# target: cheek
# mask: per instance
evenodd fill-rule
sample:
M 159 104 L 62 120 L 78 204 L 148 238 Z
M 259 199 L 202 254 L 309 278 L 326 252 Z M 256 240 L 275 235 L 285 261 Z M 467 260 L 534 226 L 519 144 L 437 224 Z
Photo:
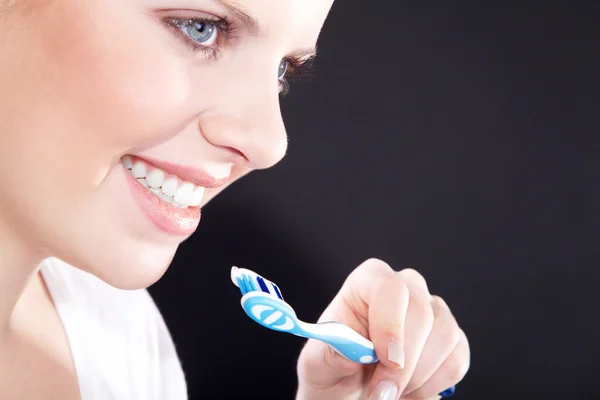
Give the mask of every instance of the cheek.
M 129 2 L 121 0 L 104 0 L 100 2 L 85 0 L 70 0 L 67 7 L 63 1 L 50 2 L 50 6 L 22 18 L 10 33 L 0 33 L 0 44 L 3 52 L 12 62 L 0 67 L 0 87 L 3 93 L 15 93 L 14 97 L 0 96 L 0 128 L 12 133 L 0 139 L 3 148 L 12 148 L 11 153 L 1 163 L 4 171 L 19 167 L 22 177 L 36 190 L 55 192 L 58 184 L 63 193 L 73 196 L 98 183 L 122 154 L 150 147 L 173 137 L 192 121 L 198 111 L 191 105 L 192 91 L 189 62 L 176 53 L 169 33 L 161 24 Z
M 189 59 L 177 53 L 169 32 L 141 10 L 134 8 L 139 1 L 109 0 L 53 0 L 46 7 L 26 16 L 17 16 L 9 33 L 0 17 L 0 143 L 4 153 L 0 160 L 0 219 L 28 240 L 28 244 L 95 273 L 116 285 L 134 288 L 145 286 L 161 276 L 170 261 L 179 241 L 150 235 L 119 192 L 126 190 L 123 173 L 114 165 L 122 154 L 148 148 L 168 140 L 179 133 L 195 119 L 202 107 L 192 103 L 192 74 Z
M 145 147 L 165 140 L 174 134 L 192 118 L 193 112 L 188 105 L 191 97 L 191 74 L 182 58 L 176 56 L 169 42 L 169 32 L 157 21 L 130 5 L 124 5 L 123 0 L 104 0 L 102 7 L 89 5 L 90 1 L 77 1 L 77 5 L 64 12 L 73 13 L 62 17 L 52 25 L 60 28 L 43 30 L 43 32 L 52 32 L 52 36 L 47 37 L 44 50 L 55 67 L 55 74 L 51 83 L 62 95 L 71 115 L 77 115 L 77 124 L 86 130 L 93 144 L 105 144 L 109 147 Z
M 25 16 L 19 15 L 0 31 L 0 133 L 0 147 L 6 150 L 0 160 L 1 203 L 11 209 L 20 209 L 20 214 L 39 221 L 64 219 L 70 213 L 68 205 L 79 204 L 84 208 L 86 199 L 95 198 L 103 180 L 122 154 L 149 147 L 170 139 L 192 120 L 198 111 L 191 106 L 191 73 L 186 60 L 173 49 L 171 33 L 141 10 L 134 8 L 138 2 L 118 0 L 56 0 Z

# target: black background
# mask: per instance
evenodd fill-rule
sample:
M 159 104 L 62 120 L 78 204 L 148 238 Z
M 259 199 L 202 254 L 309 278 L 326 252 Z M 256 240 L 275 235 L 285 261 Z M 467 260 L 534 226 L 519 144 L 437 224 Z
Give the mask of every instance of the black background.
M 419 2 L 419 6 L 393 1 L 337 0 L 321 36 L 315 80 L 295 85 L 282 103 L 291 146 L 286 159 L 274 169 L 254 173 L 235 184 L 205 208 L 199 232 L 183 244 L 166 276 L 150 289 L 169 324 L 183 362 L 192 399 L 233 398 L 293 399 L 296 385 L 295 359 L 303 343 L 302 339 L 264 329 L 250 320 L 239 306 L 240 293 L 229 280 L 230 265 L 251 268 L 277 283 L 302 320 L 315 321 L 352 270 L 368 257 L 382 258 L 397 269 L 414 267 L 427 278 L 431 291 L 445 298 L 471 341 L 472 368 L 457 390 L 456 399 L 598 399 L 600 340 L 598 287 L 600 178 L 598 156 L 600 46 L 599 7 L 574 2 L 560 8 L 541 1 L 537 7 L 490 2 L 488 8 L 457 2 Z

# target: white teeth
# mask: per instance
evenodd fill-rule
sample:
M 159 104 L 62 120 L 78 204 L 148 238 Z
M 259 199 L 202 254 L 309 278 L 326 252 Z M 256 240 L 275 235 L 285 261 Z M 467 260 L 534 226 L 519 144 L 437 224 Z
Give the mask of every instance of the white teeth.
M 169 178 L 164 181 L 164 182 L 162 186 L 162 192 L 168 196 L 173 197 L 175 194 L 177 190 L 178 184 L 178 182 L 176 178 Z
M 134 161 L 130 156 L 125 156 L 121 159 L 126 168 L 128 168 L 139 183 L 166 202 L 176 207 L 184 209 L 188 207 L 198 207 L 202 202 L 205 190 L 205 188 L 181 180 L 173 176 L 167 178 L 164 171 L 154 168 L 139 160 Z
M 202 187 L 198 186 L 193 192 L 191 197 L 190 206 L 196 207 L 200 205 L 203 199 L 205 189 Z
M 149 186 L 146 179 L 144 178 L 139 178 L 137 179 L 139 183 L 143 185 L 144 187 L 149 188 Z
M 133 168 L 133 164 L 132 160 L 130 156 L 124 156 L 122 159 L 123 163 L 127 169 L 131 170 Z
M 147 168 L 145 163 L 139 161 L 134 163 L 132 170 L 132 172 L 135 178 L 145 178 L 147 173 Z
M 173 198 L 161 192 L 159 195 L 159 197 L 163 200 L 168 203 L 173 203 Z
M 187 182 L 185 182 L 178 188 L 174 196 L 174 201 L 181 204 L 190 204 L 192 199 L 192 194 L 194 190 L 194 184 Z
M 158 169 L 153 169 L 146 177 L 146 179 L 148 183 L 151 188 L 159 188 L 163 185 L 165 178 L 164 172 Z
M 156 188 L 149 188 L 150 191 L 156 195 L 160 197 L 161 194 L 163 194 L 161 190 Z
M 174 200 L 171 204 L 176 207 L 184 209 L 189 207 L 188 206 L 184 204 L 181 204 L 175 201 Z

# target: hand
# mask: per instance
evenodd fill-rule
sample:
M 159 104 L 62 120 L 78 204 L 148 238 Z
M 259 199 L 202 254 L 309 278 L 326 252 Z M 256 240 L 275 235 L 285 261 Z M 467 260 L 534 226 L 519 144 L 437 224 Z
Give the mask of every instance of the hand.
M 397 272 L 380 260 L 372 259 L 365 262 L 350 274 L 340 291 L 322 315 L 318 322 L 333 321 L 344 323 L 373 342 L 380 362 L 369 365 L 353 363 L 336 353 L 321 341 L 309 340 L 301 352 L 298 364 L 299 387 L 297 399 L 370 399 L 392 400 L 403 399 L 440 399 L 439 393 L 453 386 L 463 379 L 470 366 L 470 352 L 467 338 L 458 325 L 446 303 L 439 297 L 430 295 L 425 279 L 416 271 L 409 269 Z

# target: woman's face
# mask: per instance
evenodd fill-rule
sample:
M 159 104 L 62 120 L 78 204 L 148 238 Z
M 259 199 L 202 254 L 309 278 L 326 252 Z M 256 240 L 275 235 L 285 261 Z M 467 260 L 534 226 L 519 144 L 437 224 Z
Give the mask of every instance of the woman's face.
M 285 85 L 285 74 L 296 73 L 312 52 L 333 0 L 101 0 L 0 0 L 0 147 L 0 225 L 42 256 L 56 256 L 116 286 L 127 289 L 147 287 L 163 275 L 177 248 L 197 228 L 201 206 L 235 180 L 252 170 L 271 167 L 285 155 L 287 140 L 279 106 L 280 92 Z

